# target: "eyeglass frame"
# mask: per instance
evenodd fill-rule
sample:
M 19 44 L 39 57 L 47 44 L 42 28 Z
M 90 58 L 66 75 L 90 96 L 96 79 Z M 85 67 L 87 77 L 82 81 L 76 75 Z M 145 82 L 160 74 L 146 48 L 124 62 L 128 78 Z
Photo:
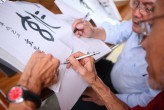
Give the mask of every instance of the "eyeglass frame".
M 164 14 L 162 15 L 158 15 L 153 17 L 149 19 L 141 20 L 139 24 L 142 23 L 144 23 L 152 21 L 159 19 L 164 18 Z M 146 35 L 148 35 L 148 32 L 147 34 L 143 33 L 141 34 Z M 140 24 L 140 30 L 142 28 Z M 150 24 L 150 30 L 152 26 Z M 140 31 L 143 32 L 143 30 Z M 150 31 L 151 33 L 151 30 Z
M 164 14 L 163 15 L 154 16 L 154 17 L 152 17 L 151 19 L 141 20 L 139 23 L 140 24 L 140 35 L 139 35 L 139 44 L 141 43 L 142 40 L 148 36 L 150 36 L 151 29 L 152 25 L 150 25 L 150 23 L 147 22 L 154 21 L 154 20 L 161 19 L 161 18 L 164 18 Z M 149 26 L 148 26 L 149 25 Z
M 150 9 L 145 7 L 142 2 L 141 2 L 137 0 L 134 1 L 137 1 L 138 3 L 135 7 L 133 6 L 134 4 L 133 5 L 134 0 L 132 0 L 130 2 L 130 6 L 131 8 L 136 10 L 139 9 L 139 11 L 142 15 L 146 16 L 152 14 L 154 12 L 155 8 L 155 5 L 154 7 Z M 141 11 L 145 11 L 146 14 L 145 14 Z M 148 12 L 147 13 L 147 11 L 148 11 Z

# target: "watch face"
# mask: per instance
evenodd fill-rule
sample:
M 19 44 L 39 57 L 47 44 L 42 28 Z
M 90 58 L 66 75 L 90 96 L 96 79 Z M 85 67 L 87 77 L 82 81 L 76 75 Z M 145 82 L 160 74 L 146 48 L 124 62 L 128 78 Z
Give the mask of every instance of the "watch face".
M 23 99 L 22 98 L 23 91 L 21 87 L 16 86 L 16 87 L 11 88 L 11 89 L 8 93 L 8 97 L 9 101 L 13 102 L 17 102 L 21 100 L 19 99 Z

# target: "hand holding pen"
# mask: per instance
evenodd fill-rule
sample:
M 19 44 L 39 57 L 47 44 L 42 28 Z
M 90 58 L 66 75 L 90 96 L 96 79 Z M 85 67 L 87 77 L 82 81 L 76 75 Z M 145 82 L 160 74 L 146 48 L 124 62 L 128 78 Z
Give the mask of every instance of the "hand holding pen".
M 89 12 L 83 17 L 82 22 L 84 22 L 89 16 Z M 76 27 L 73 32 L 73 33 L 77 33 L 75 32 L 79 30 L 77 29 Z
M 85 58 L 88 57 L 93 56 L 101 53 L 99 52 L 92 52 L 94 53 L 90 53 L 76 58 L 76 60 L 80 60 Z M 63 62 L 65 63 L 61 63 L 64 64 L 69 64 L 71 62 L 68 61 Z
M 87 83 L 92 84 L 95 80 L 97 76 L 96 73 L 97 73 L 95 67 L 95 62 L 93 58 L 91 57 L 86 57 L 83 59 L 80 60 L 82 61 L 78 61 L 76 58 L 79 56 L 85 56 L 84 53 L 80 52 L 78 52 L 73 54 L 67 59 L 70 63 L 65 67 L 70 68 L 70 67 L 73 68 L 80 76 L 81 74 L 81 76 Z M 99 54 L 99 52 L 97 53 L 90 53 L 93 54 Z
M 92 36 L 93 36 L 93 32 L 94 28 L 90 22 L 85 19 L 89 19 L 88 18 L 90 14 L 88 12 L 85 17 L 83 19 L 79 19 L 75 20 L 72 26 L 73 30 L 73 33 L 78 37 L 82 37 L 80 36 L 88 38 Z

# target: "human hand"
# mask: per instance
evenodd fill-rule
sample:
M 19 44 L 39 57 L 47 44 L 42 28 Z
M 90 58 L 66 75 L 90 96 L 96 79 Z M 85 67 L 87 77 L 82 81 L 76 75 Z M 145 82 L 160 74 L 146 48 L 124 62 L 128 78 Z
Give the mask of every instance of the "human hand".
M 89 21 L 85 21 L 87 20 L 83 21 L 82 19 L 79 19 L 75 20 L 72 26 L 72 29 L 75 30 L 77 28 L 78 29 L 75 33 L 76 36 L 79 37 L 84 36 L 82 37 L 87 37 L 88 38 L 93 36 L 94 32 L 94 28 Z
M 78 61 L 76 58 L 84 55 L 83 53 L 79 52 L 72 54 L 67 60 L 71 63 L 67 64 L 67 68 L 70 68 L 72 66 L 73 69 L 82 76 L 82 78 L 90 84 L 92 84 L 96 79 L 96 72 L 95 68 L 94 59 L 91 57 L 87 57 Z
M 57 82 L 58 80 L 58 68 L 60 63 L 58 59 L 54 58 L 51 54 L 46 54 L 42 52 L 38 51 L 34 53 L 33 54 L 27 64 L 19 81 L 18 84 L 22 85 L 29 89 L 31 91 L 39 95 L 41 91 L 43 88 L 53 84 Z
M 103 101 L 99 98 L 98 94 L 90 87 L 86 88 L 86 89 L 83 93 L 83 95 L 87 96 L 89 96 L 84 98 L 83 96 L 82 100 L 84 101 L 88 101 L 96 103 L 98 105 L 103 106 L 104 105 Z

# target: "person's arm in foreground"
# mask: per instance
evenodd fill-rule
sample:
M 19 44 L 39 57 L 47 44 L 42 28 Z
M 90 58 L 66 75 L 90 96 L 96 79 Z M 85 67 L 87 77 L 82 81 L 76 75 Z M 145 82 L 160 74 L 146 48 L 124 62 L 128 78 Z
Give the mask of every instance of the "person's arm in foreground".
M 74 58 L 76 58 L 80 56 L 85 55 L 83 53 L 79 52 L 76 53 L 71 55 L 67 60 L 71 61 L 69 62 L 71 63 L 67 65 L 67 67 L 68 69 L 71 65 L 73 69 L 80 74 L 85 81 L 87 81 L 94 90 L 99 96 L 101 100 L 102 100 L 104 104 L 107 108 L 109 110 L 128 110 L 129 108 L 126 104 L 117 98 L 110 90 L 101 80 L 96 74 L 95 65 L 94 67 L 95 63 L 94 65 L 94 59 L 90 57 L 88 57 L 79 61 Z
M 58 74 L 59 60 L 55 58 L 54 59 L 52 55 L 43 53 L 38 51 L 33 54 L 26 66 L 17 84 L 25 87 L 32 92 L 39 96 L 43 88 L 53 84 L 57 82 L 58 78 L 57 77 Z M 23 102 L 15 104 L 16 103 L 10 103 L 9 108 L 9 110 L 35 110 L 36 108 L 36 106 L 33 102 L 29 101 L 23 101 Z

